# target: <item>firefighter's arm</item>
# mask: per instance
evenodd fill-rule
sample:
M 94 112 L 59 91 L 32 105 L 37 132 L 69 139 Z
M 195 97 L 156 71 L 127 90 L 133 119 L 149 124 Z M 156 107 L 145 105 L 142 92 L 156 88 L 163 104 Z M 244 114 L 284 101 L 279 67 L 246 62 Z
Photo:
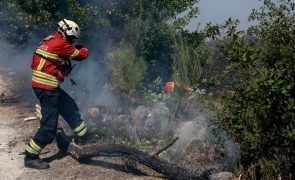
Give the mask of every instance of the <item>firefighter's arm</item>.
M 77 48 L 73 46 L 69 43 L 64 43 L 62 47 L 60 47 L 60 51 L 59 56 L 65 59 L 77 60 L 80 61 L 86 59 L 88 56 L 88 49 L 84 47 L 78 46 Z

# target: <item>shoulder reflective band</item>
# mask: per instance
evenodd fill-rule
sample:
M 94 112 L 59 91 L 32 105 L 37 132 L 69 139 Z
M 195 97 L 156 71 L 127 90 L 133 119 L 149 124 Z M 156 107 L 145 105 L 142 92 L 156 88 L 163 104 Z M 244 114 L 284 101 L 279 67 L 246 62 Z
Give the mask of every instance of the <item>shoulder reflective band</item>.
M 84 120 L 78 127 L 74 129 L 74 131 L 77 135 L 81 137 L 82 136 L 86 134 L 87 130 L 87 128 L 84 122 Z
M 79 52 L 80 51 L 76 49 L 73 54 L 68 58 L 70 59 L 74 59 L 78 56 Z
M 27 151 L 32 154 L 36 154 L 37 155 L 41 152 L 42 148 L 38 145 L 37 145 L 33 139 L 31 139 L 30 143 L 27 145 L 26 150 Z
M 47 58 L 53 59 L 56 60 L 61 60 L 61 58 L 56 54 L 55 54 L 41 50 L 42 49 L 37 49 L 35 53 L 42 56 L 42 57 L 46 59 Z

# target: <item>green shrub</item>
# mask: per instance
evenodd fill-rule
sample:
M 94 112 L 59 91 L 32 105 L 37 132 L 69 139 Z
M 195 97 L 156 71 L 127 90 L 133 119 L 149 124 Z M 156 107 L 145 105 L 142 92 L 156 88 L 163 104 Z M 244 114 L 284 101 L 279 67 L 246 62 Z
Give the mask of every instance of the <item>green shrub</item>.
M 119 137 L 115 139 L 115 143 L 118 144 L 127 146 L 133 148 L 143 151 L 145 151 L 147 148 L 147 143 L 145 139 L 138 139 L 134 141 L 131 140 L 127 138 L 123 137 Z
M 221 123 L 222 127 L 228 130 L 236 139 L 240 146 L 241 156 L 241 162 L 248 175 L 250 169 L 254 170 L 253 177 L 266 179 L 280 176 L 284 179 L 289 178 L 294 168 L 294 154 L 295 124 L 295 106 L 294 102 L 295 96 L 295 83 L 294 79 L 295 75 L 295 20 L 294 16 L 290 15 L 292 11 L 292 5 L 287 2 L 282 1 L 281 6 L 277 6 L 269 1 L 264 1 L 264 5 L 261 11 L 253 11 L 251 18 L 260 22 L 260 24 L 252 27 L 245 33 L 242 34 L 233 30 L 224 42 L 223 50 L 227 59 L 231 60 L 231 64 L 228 68 L 231 73 L 236 75 L 233 88 L 229 89 L 229 93 L 223 103 L 223 109 Z
M 204 44 L 206 43 L 202 43 L 195 47 L 195 48 L 188 45 L 186 38 L 185 38 L 181 36 L 178 36 L 174 38 L 173 50 L 173 54 L 172 55 L 174 60 L 172 77 L 173 79 L 176 83 L 180 92 L 190 91 L 192 87 L 196 87 L 199 83 L 202 76 L 202 69 L 204 65 L 208 63 L 209 60 L 210 62 L 211 50 Z
M 122 93 L 123 96 L 128 97 L 140 87 L 141 83 L 141 82 L 144 78 L 147 70 L 147 65 L 143 58 L 142 57 L 138 57 L 135 53 L 134 47 L 128 44 L 124 41 L 122 41 L 117 49 L 116 49 L 108 55 L 108 59 L 107 64 L 109 70 L 110 70 L 112 78 L 112 84 L 114 88 L 117 92 Z

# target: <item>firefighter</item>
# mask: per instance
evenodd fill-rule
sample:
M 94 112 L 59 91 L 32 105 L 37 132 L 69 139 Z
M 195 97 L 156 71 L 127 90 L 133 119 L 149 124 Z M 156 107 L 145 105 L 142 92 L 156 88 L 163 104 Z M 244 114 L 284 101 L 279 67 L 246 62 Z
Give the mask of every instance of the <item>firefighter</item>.
M 88 57 L 88 49 L 80 45 L 73 46 L 74 41 L 80 37 L 80 27 L 73 21 L 64 19 L 58 23 L 58 31 L 44 39 L 38 46 L 34 54 L 31 67 L 32 69 L 32 87 L 41 105 L 42 118 L 40 122 L 40 126 L 35 135 L 28 143 L 25 150 L 25 157 L 24 161 L 25 167 L 40 169 L 44 169 L 49 168 L 49 164 L 41 159 L 39 158 L 39 154 L 44 147 L 49 144 L 52 143 L 57 133 L 58 119 L 59 115 L 61 115 L 69 125 L 75 133 L 78 140 L 82 142 L 87 139 L 87 128 L 84 121 L 81 118 L 78 107 L 73 98 L 70 97 L 65 91 L 60 88 L 60 84 L 73 68 L 66 61 L 73 60 L 82 61 Z M 61 146 L 57 138 L 58 147 L 59 147 L 61 151 L 65 151 L 66 147 Z

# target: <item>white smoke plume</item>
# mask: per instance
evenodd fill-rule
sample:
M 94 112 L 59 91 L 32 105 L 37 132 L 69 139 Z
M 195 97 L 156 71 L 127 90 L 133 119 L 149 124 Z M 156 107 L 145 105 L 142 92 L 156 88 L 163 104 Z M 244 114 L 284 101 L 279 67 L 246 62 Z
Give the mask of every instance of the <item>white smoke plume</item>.
M 169 152 L 174 159 L 178 159 L 182 158 L 184 154 L 188 147 L 194 144 L 196 145 L 195 156 L 198 159 L 203 159 L 204 157 L 208 159 L 212 159 L 212 157 L 216 156 L 216 148 L 217 143 L 219 147 L 223 149 L 224 156 L 221 158 L 219 163 L 221 164 L 223 169 L 232 171 L 236 168 L 239 156 L 238 150 L 235 144 L 231 138 L 222 130 L 217 128 L 215 125 L 210 122 L 205 114 L 201 112 L 195 112 L 192 119 L 183 120 L 177 127 L 174 131 L 174 138 L 179 137 L 179 138 L 170 150 Z
M 34 52 L 34 46 L 30 45 L 24 46 L 16 46 L 8 43 L 7 41 L 1 40 L 0 43 L 0 73 L 2 73 L 3 79 L 7 81 L 15 81 L 13 82 L 8 82 L 6 83 L 11 83 L 15 85 L 14 92 L 14 96 L 28 100 L 28 99 L 32 99 L 33 95 L 33 93 L 30 87 L 31 79 L 31 68 L 30 68 L 32 56 L 32 52 Z M 4 92 L 4 94 L 13 94 L 10 92 Z M 1 91 L 1 86 L 0 89 Z

